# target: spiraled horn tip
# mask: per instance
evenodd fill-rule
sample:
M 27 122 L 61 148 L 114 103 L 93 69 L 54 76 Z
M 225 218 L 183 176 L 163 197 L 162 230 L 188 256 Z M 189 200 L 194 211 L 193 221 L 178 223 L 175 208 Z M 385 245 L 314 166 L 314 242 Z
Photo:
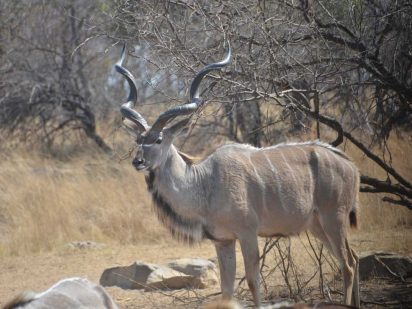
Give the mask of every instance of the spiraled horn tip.
M 123 43 L 123 45 L 121 53 L 121 57 L 115 65 L 118 66 L 122 66 L 126 55 L 126 43 Z

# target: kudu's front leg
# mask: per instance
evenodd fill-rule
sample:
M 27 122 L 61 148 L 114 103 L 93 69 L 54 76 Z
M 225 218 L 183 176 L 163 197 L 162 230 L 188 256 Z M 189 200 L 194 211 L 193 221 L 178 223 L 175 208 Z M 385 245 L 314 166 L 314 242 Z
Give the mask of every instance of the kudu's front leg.
M 259 253 L 258 242 L 256 234 L 251 235 L 246 235 L 243 237 L 239 237 L 239 240 L 244 261 L 246 279 L 250 290 L 252 294 L 255 305 L 258 309 L 260 306 L 259 283 Z
M 221 284 L 222 295 L 223 299 L 231 299 L 233 295 L 236 269 L 236 259 L 235 248 L 236 240 L 231 240 L 227 241 L 215 242 L 215 246 L 218 258 L 219 263 Z

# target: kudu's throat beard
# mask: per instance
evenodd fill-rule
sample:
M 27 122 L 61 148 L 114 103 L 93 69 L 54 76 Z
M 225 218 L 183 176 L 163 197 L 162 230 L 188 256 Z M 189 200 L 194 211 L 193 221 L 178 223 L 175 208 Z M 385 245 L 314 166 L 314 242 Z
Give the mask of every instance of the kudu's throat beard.
M 148 170 L 145 176 L 148 191 L 151 192 L 154 209 L 159 220 L 167 228 L 174 238 L 186 243 L 193 244 L 200 242 L 204 239 L 217 240 L 212 235 L 206 226 L 197 220 L 185 218 L 176 212 L 173 207 L 159 191 L 155 180 L 158 175 L 158 170 Z

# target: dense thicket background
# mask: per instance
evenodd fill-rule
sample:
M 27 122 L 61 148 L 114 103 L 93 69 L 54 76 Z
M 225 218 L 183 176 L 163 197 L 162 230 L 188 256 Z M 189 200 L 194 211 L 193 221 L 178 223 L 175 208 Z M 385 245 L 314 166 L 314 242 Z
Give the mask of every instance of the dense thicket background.
M 151 121 L 165 108 L 185 102 L 191 78 L 204 64 L 222 59 L 228 40 L 233 48 L 233 61 L 223 71 L 210 74 L 202 87 L 206 108 L 199 113 L 200 118 L 186 143 L 180 143 L 190 152 L 195 153 L 211 147 L 209 141 L 230 140 L 264 146 L 292 139 L 319 139 L 341 147 L 354 147 L 376 166 L 378 173 L 362 169 L 362 192 L 385 193 L 381 198 L 393 205 L 412 207 L 412 187 L 409 175 L 393 165 L 392 148 L 395 143 L 411 144 L 412 64 L 412 5 L 409 0 L 279 1 L 195 1 L 189 0 L 47 1 L 0 1 L 0 129 L 3 149 L 25 145 L 35 145 L 49 153 L 62 148 L 91 143 L 108 155 L 118 152 L 112 134 L 120 125 L 119 105 L 125 96 L 128 87 L 113 69 L 123 43 L 127 43 L 129 55 L 127 66 L 134 73 L 138 83 L 140 104 L 137 108 Z

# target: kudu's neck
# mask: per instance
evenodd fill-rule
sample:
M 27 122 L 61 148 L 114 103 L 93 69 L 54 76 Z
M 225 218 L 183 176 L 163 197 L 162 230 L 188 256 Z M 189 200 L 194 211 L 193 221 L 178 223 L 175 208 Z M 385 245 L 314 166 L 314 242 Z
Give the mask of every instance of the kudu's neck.
M 204 191 L 210 178 L 207 174 L 207 170 L 201 165 L 195 165 L 187 164 L 175 147 L 171 145 L 167 154 L 166 160 L 157 168 L 149 172 L 146 176 L 146 180 L 149 191 L 151 192 L 156 212 L 159 218 L 166 226 L 177 238 L 190 242 L 195 242 L 199 241 L 207 236 L 206 225 L 204 221 L 206 214 L 208 193 Z
M 158 177 L 158 185 L 163 187 L 162 189 L 178 192 L 180 197 L 184 197 L 185 193 L 190 189 L 194 190 L 198 193 L 197 187 L 202 176 L 203 178 L 203 168 L 193 164 L 182 154 L 176 149 L 174 145 L 171 145 L 164 161 L 155 172 Z

